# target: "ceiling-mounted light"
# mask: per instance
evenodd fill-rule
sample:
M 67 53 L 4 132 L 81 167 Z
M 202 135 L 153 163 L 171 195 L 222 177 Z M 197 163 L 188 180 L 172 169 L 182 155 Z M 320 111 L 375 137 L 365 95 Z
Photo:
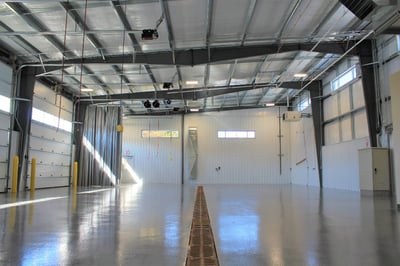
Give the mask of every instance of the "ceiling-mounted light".
M 297 73 L 293 75 L 295 76 L 293 77 L 298 78 L 306 78 L 308 75 L 305 73 Z
M 169 82 L 165 82 L 164 84 L 163 82 L 163 87 L 164 89 L 168 89 L 173 88 L 173 84 Z
M 275 103 L 266 103 L 265 106 L 267 107 L 271 107 L 275 106 Z
M 142 40 L 153 40 L 158 38 L 159 36 L 157 30 L 158 29 L 144 29 L 143 31 L 142 29 L 142 34 L 141 36 Z
M 160 106 L 160 104 L 158 100 L 153 101 L 153 104 L 152 104 L 154 108 L 159 108 Z
M 146 100 L 143 104 L 145 108 L 151 108 L 151 104 L 149 100 Z
M 81 88 L 81 90 L 79 91 L 84 92 L 93 92 L 93 89 L 91 88 Z
M 193 112 L 199 112 L 199 109 L 197 108 L 190 108 L 190 111 Z
M 188 85 L 198 85 L 199 83 L 199 81 L 195 80 L 189 80 L 185 82 L 187 86 Z

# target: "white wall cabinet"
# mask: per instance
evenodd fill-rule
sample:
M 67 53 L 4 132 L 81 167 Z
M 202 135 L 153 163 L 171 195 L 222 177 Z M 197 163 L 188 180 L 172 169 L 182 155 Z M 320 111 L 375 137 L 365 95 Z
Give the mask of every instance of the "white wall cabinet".
M 372 193 L 380 191 L 381 192 L 390 192 L 389 154 L 388 149 L 384 148 L 366 148 L 359 150 L 359 168 L 360 188 L 361 192 Z

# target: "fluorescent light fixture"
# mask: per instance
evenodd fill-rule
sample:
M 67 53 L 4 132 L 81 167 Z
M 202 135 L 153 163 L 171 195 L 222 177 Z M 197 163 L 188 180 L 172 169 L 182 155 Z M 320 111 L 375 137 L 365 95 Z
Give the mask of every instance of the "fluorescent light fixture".
M 190 108 L 190 111 L 193 112 L 199 112 L 199 109 L 197 108 Z
M 186 85 L 198 85 L 199 83 L 199 81 L 195 80 L 188 80 L 187 82 L 186 80 Z
M 293 77 L 300 78 L 304 78 L 308 76 L 306 73 L 297 73 L 293 75 L 295 76 Z
M 275 106 L 275 103 L 266 103 L 265 106 L 267 107 L 271 107 Z
M 81 88 L 81 92 L 93 92 L 93 89 L 91 88 Z

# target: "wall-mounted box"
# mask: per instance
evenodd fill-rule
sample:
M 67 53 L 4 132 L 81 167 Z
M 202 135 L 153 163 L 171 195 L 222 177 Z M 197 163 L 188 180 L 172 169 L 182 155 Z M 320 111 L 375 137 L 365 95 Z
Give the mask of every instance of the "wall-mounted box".
M 299 121 L 301 118 L 301 113 L 297 111 L 288 111 L 282 114 L 284 115 L 282 117 L 284 121 Z
M 360 189 L 361 193 L 366 194 L 374 194 L 378 192 L 390 194 L 390 182 L 389 159 L 389 150 L 385 148 L 367 148 L 358 150 L 359 158 L 359 171 Z

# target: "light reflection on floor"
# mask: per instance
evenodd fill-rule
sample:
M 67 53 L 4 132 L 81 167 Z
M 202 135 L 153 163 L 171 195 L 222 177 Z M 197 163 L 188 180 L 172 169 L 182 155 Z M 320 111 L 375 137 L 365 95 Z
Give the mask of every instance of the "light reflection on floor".
M 182 265 L 186 258 L 196 187 L 164 184 L 144 184 L 98 189 L 90 191 L 81 189 L 75 194 L 70 189 L 45 190 L 37 191 L 33 198 L 30 194 L 0 195 L 0 241 L 0 265 Z M 293 186 L 267 186 L 205 185 L 204 189 L 220 265 L 398 265 L 400 245 L 400 219 L 389 198 L 360 197 L 358 193 L 335 190 L 323 190 Z

